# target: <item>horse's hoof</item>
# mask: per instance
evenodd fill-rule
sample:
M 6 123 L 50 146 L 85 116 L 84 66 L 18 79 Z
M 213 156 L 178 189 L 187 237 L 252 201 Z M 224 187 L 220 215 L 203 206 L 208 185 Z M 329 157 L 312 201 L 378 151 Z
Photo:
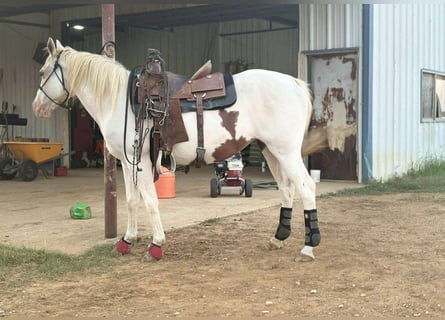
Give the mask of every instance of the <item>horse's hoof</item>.
M 284 246 L 284 242 L 275 238 L 276 237 L 272 237 L 270 240 L 269 244 L 268 246 L 270 250 L 273 250 L 280 249 Z
M 115 250 L 122 255 L 129 254 L 131 250 L 131 243 L 127 241 L 123 238 L 121 238 L 115 245 Z
M 313 253 L 313 247 L 309 246 L 304 246 L 304 248 L 300 251 L 300 255 L 299 260 L 302 261 L 309 262 L 307 261 L 312 261 L 316 258 L 315 257 Z
M 163 255 L 162 248 L 159 246 L 153 243 L 148 247 L 148 248 L 146 256 L 147 259 L 157 261 L 161 259 Z

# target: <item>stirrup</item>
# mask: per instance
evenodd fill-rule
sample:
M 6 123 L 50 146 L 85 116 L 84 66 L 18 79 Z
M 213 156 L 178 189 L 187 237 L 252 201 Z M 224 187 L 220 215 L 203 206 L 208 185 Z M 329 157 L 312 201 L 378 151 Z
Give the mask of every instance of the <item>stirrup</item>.
M 160 152 L 159 151 L 158 157 L 156 163 L 156 171 L 158 174 L 169 173 L 175 173 L 176 169 L 176 162 L 174 157 L 171 153 L 168 155 L 170 158 L 170 168 L 168 168 L 168 171 L 162 171 L 161 169 L 162 163 L 162 159 L 164 155 L 164 151 Z

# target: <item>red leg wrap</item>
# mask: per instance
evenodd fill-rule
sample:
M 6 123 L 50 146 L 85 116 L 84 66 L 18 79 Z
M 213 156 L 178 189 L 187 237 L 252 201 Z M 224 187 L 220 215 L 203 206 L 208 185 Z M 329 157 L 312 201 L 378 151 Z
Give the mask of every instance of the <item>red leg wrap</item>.
M 131 249 L 131 243 L 128 242 L 123 239 L 125 238 L 121 238 L 115 245 L 115 250 L 123 255 L 130 253 Z
M 161 259 L 163 255 L 162 248 L 159 246 L 153 243 L 149 246 L 147 253 L 152 257 L 157 260 L 159 260 Z

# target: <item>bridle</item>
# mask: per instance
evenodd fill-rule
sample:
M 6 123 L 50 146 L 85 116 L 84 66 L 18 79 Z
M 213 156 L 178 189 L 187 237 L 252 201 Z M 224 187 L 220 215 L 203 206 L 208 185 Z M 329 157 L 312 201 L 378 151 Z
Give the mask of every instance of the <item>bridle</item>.
M 59 63 L 59 59 L 61 55 L 62 51 L 61 50 L 58 54 L 52 71 L 44 82 L 39 86 L 39 90 L 42 91 L 45 96 L 51 101 L 58 106 L 66 109 L 70 109 L 71 108 L 65 104 L 68 100 L 70 95 L 68 91 L 65 86 L 64 76 L 62 67 Z M 56 100 L 49 96 L 47 92 L 45 92 L 44 87 L 53 74 L 56 76 L 62 86 L 64 91 L 66 94 L 65 99 L 61 102 L 57 102 Z M 61 75 L 60 77 L 56 72 L 59 67 Z

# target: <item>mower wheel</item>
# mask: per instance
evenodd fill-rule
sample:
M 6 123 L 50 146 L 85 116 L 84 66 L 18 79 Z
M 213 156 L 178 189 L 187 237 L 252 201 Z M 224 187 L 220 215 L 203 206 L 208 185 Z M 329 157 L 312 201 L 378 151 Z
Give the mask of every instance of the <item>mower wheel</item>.
M 212 178 L 210 181 L 210 195 L 212 198 L 216 198 L 217 197 L 219 192 L 218 191 L 218 180 L 216 178 Z
M 245 187 L 244 185 L 245 193 L 245 197 L 252 197 L 253 190 L 253 186 L 252 181 L 253 180 L 247 179 L 245 181 Z

